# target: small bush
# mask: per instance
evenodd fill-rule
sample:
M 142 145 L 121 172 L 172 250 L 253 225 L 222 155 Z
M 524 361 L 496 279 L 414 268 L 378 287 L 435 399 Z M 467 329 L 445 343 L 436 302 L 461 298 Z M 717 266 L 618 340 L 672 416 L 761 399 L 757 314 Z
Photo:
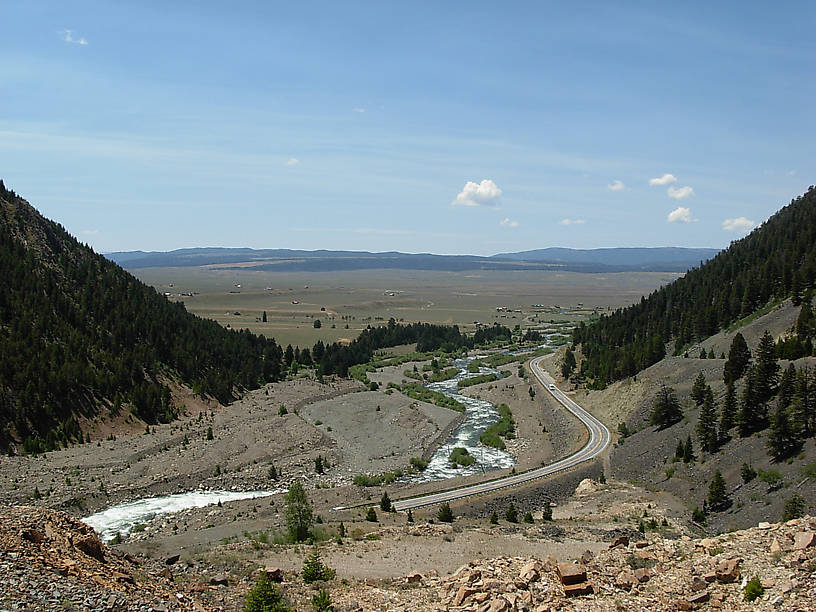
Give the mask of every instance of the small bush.
M 494 510 L 491 514 L 489 519 L 490 523 L 494 525 L 498 524 L 498 516 L 497 514 Z
M 795 493 L 785 501 L 782 517 L 782 521 L 785 521 L 797 518 L 801 518 L 806 514 L 807 506 L 805 499 L 797 493 Z
M 508 507 L 505 513 L 505 518 L 508 522 L 513 523 L 518 523 L 518 514 L 515 506 L 511 503 Z
M 754 576 L 746 585 L 744 589 L 744 597 L 745 601 L 751 602 L 762 596 L 764 593 L 764 589 L 759 578 Z
M 387 492 L 384 492 L 380 502 L 380 506 L 382 511 L 386 512 L 390 512 L 392 508 L 392 504 Z
M 440 522 L 444 522 L 449 523 L 453 522 L 454 516 L 449 504 L 450 503 L 445 502 L 440 506 L 437 517 Z
M 319 552 L 316 548 L 304 561 L 301 575 L 305 583 L 311 583 L 319 581 L 328 581 L 334 579 L 336 575 L 335 570 L 330 568 L 323 563 L 320 558 Z
M 329 594 L 326 590 L 320 589 L 317 594 L 314 595 L 311 602 L 312 606 L 316 612 L 334 612 L 334 605 Z
M 757 473 L 749 463 L 743 463 L 740 472 L 743 482 L 747 483 L 754 479 L 757 475 Z
M 470 454 L 466 448 L 462 447 L 455 447 L 450 455 L 449 460 L 452 467 L 465 466 L 471 465 L 475 462 L 475 458 Z
M 369 507 L 366 514 L 366 520 L 370 522 L 378 522 L 378 520 L 376 512 L 374 508 L 375 507 Z
M 783 479 L 781 474 L 778 470 L 773 469 L 769 470 L 760 470 L 756 473 L 758 478 L 769 486 L 769 491 L 773 491 L 782 487 L 783 483 Z
M 245 602 L 244 612 L 289 612 L 290 608 L 285 603 L 281 595 L 280 590 L 265 573 L 262 573 L 256 584 L 247 594 Z
M 534 520 L 531 512 L 527 511 L 522 519 L 524 523 L 533 524 Z

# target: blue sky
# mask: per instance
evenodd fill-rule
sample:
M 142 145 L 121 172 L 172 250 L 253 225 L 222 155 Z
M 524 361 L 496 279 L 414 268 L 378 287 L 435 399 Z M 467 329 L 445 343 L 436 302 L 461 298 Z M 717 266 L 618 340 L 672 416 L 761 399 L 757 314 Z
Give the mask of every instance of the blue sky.
M 816 7 L 812 2 L 765 3 L 361 2 L 44 2 L 3 0 L 4 35 L 0 38 L 0 177 L 45 214 L 100 251 L 221 246 L 488 254 L 552 246 L 726 246 L 814 183 L 816 116 L 816 45 L 812 37 Z

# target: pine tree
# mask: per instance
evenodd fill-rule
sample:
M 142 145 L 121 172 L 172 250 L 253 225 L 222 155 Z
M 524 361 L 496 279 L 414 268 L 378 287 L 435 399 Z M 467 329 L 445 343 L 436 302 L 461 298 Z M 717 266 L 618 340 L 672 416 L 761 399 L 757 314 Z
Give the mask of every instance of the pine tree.
M 702 405 L 705 399 L 706 390 L 707 384 L 703 372 L 700 372 L 696 378 L 693 384 L 690 396 L 698 407 Z
M 802 304 L 798 318 L 795 327 L 796 333 L 799 337 L 801 341 L 812 337 L 814 332 L 814 315 L 809 301 L 807 301 Z
M 392 504 L 387 492 L 388 491 L 384 491 L 382 497 L 380 501 L 380 506 L 382 511 L 386 512 L 390 512 L 392 508 Z
M 737 415 L 737 402 L 736 393 L 733 381 L 727 385 L 725 395 L 721 409 L 718 437 L 720 445 L 729 440 L 729 430 L 734 427 Z
M 727 493 L 726 483 L 720 471 L 717 469 L 710 484 L 707 502 L 711 511 L 719 512 L 727 509 L 731 504 L 731 500 Z
M 767 405 L 759 400 L 757 389 L 757 367 L 755 366 L 749 369 L 744 389 L 740 401 L 737 420 L 740 436 L 745 437 L 750 435 L 765 428 L 767 421 Z
M 812 377 L 809 368 L 805 367 L 797 372 L 795 391 L 791 402 L 790 411 L 792 424 L 799 437 L 806 439 L 811 436 L 816 429 L 816 394 Z
M 710 386 L 706 385 L 703 403 L 699 415 L 696 431 L 700 447 L 704 450 L 710 453 L 716 452 L 718 447 L 717 420 L 716 406 L 714 402 L 713 393 Z
M 773 338 L 767 329 L 761 338 L 757 349 L 756 370 L 756 385 L 755 389 L 757 400 L 761 403 L 767 402 L 776 392 L 779 379 L 779 371 L 780 367 L 776 359 L 775 344 Z
M 779 384 L 777 394 L 777 401 L 781 403 L 783 407 L 788 408 L 791 403 L 796 390 L 796 378 L 797 374 L 796 369 L 793 363 L 790 363 L 787 368 L 783 371 Z
M 266 311 L 263 311 L 262 317 L 262 321 L 263 323 L 267 323 L 267 315 Z
M 768 436 L 766 443 L 770 455 L 777 461 L 788 457 L 795 453 L 801 445 L 800 441 L 797 438 L 791 425 L 787 410 L 779 401 L 771 415 Z
M 454 521 L 454 516 L 451 508 L 448 502 L 444 502 L 440 507 L 438 512 L 437 517 L 440 522 L 445 522 L 450 523 Z
M 727 360 L 724 366 L 723 377 L 726 384 L 733 382 L 742 377 L 747 370 L 751 357 L 750 351 L 742 334 L 738 332 L 734 337 L 731 344 Z
M 561 374 L 564 379 L 569 379 L 573 372 L 576 366 L 576 362 L 573 351 L 568 347 L 567 347 L 562 364 L 561 369 Z
M 694 462 L 696 458 L 694 454 L 693 446 L 691 436 L 689 435 L 686 440 L 684 448 L 683 459 L 684 463 L 690 463 Z
M 650 417 L 650 423 L 657 426 L 660 429 L 664 429 L 680 421 L 684 416 L 675 392 L 671 387 L 661 384 L 661 388 L 656 398 Z

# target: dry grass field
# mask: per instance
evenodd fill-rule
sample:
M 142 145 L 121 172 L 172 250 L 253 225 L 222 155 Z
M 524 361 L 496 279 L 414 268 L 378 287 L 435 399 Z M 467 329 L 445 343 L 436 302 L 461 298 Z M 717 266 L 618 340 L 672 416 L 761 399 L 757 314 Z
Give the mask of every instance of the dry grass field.
M 475 322 L 531 325 L 557 320 L 581 320 L 592 315 L 594 310 L 602 311 L 629 304 L 679 276 L 671 273 L 634 273 L 590 274 L 544 271 L 487 271 L 449 272 L 386 270 L 349 271 L 337 273 L 275 273 L 212 267 L 195 268 L 145 268 L 132 271 L 142 280 L 173 299 L 183 301 L 190 311 L 236 329 L 244 328 L 276 338 L 282 344 L 309 346 L 318 340 L 329 342 L 354 339 L 361 329 L 393 317 L 398 320 L 456 324 L 468 329 L 475 329 Z M 315 330 L 314 319 L 320 320 L 322 326 Z M 264 310 L 267 314 L 267 323 L 261 321 Z

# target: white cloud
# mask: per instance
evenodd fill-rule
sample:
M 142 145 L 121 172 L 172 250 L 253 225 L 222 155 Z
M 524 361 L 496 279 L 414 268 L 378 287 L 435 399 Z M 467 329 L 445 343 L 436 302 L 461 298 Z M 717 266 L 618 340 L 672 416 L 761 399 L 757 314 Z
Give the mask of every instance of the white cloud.
M 564 218 L 558 223 L 561 225 L 565 226 L 576 225 L 580 225 L 585 224 L 585 220 L 581 219 L 576 219 Z
M 289 167 L 293 167 L 299 165 L 300 161 L 296 158 L 292 157 L 293 158 L 289 158 L 286 162 L 285 165 Z
M 673 223 L 680 222 L 685 223 L 689 223 L 693 221 L 691 217 L 691 210 L 686 207 L 679 207 L 672 211 L 668 214 L 667 221 Z
M 356 113 L 365 113 L 366 111 L 366 109 L 362 107 L 356 107 L 351 110 Z
M 481 206 L 498 206 L 502 190 L 497 186 L 495 182 L 489 179 L 484 179 L 478 184 L 469 180 L 461 191 L 456 197 L 452 205 L 470 206 L 472 207 Z
M 63 41 L 68 43 L 82 45 L 80 46 L 85 46 L 88 44 L 87 40 L 83 37 L 77 39 L 73 38 L 72 31 L 73 30 L 65 29 L 61 31 Z
M 625 185 L 622 181 L 618 180 L 616 180 L 607 186 L 609 190 L 615 191 L 619 191 L 625 189 Z
M 667 190 L 667 193 L 671 198 L 679 200 L 685 199 L 694 195 L 694 191 L 692 187 L 686 186 L 675 188 L 670 186 Z
M 789 176 L 794 176 L 796 175 L 796 171 L 797 170 L 793 169 L 787 172 L 788 177 Z
M 507 217 L 500 221 L 500 225 L 504 227 L 515 228 L 519 226 L 519 222 L 517 221 L 512 220 Z
M 742 216 L 741 217 L 725 219 L 722 223 L 722 228 L 727 231 L 745 232 L 751 229 L 756 225 L 754 221 Z
M 662 176 L 658 178 L 653 178 L 649 180 L 649 186 L 663 186 L 677 182 L 677 178 L 673 174 L 667 173 Z
M 84 235 L 95 235 L 99 234 L 99 230 L 97 229 L 85 229 L 80 232 Z

